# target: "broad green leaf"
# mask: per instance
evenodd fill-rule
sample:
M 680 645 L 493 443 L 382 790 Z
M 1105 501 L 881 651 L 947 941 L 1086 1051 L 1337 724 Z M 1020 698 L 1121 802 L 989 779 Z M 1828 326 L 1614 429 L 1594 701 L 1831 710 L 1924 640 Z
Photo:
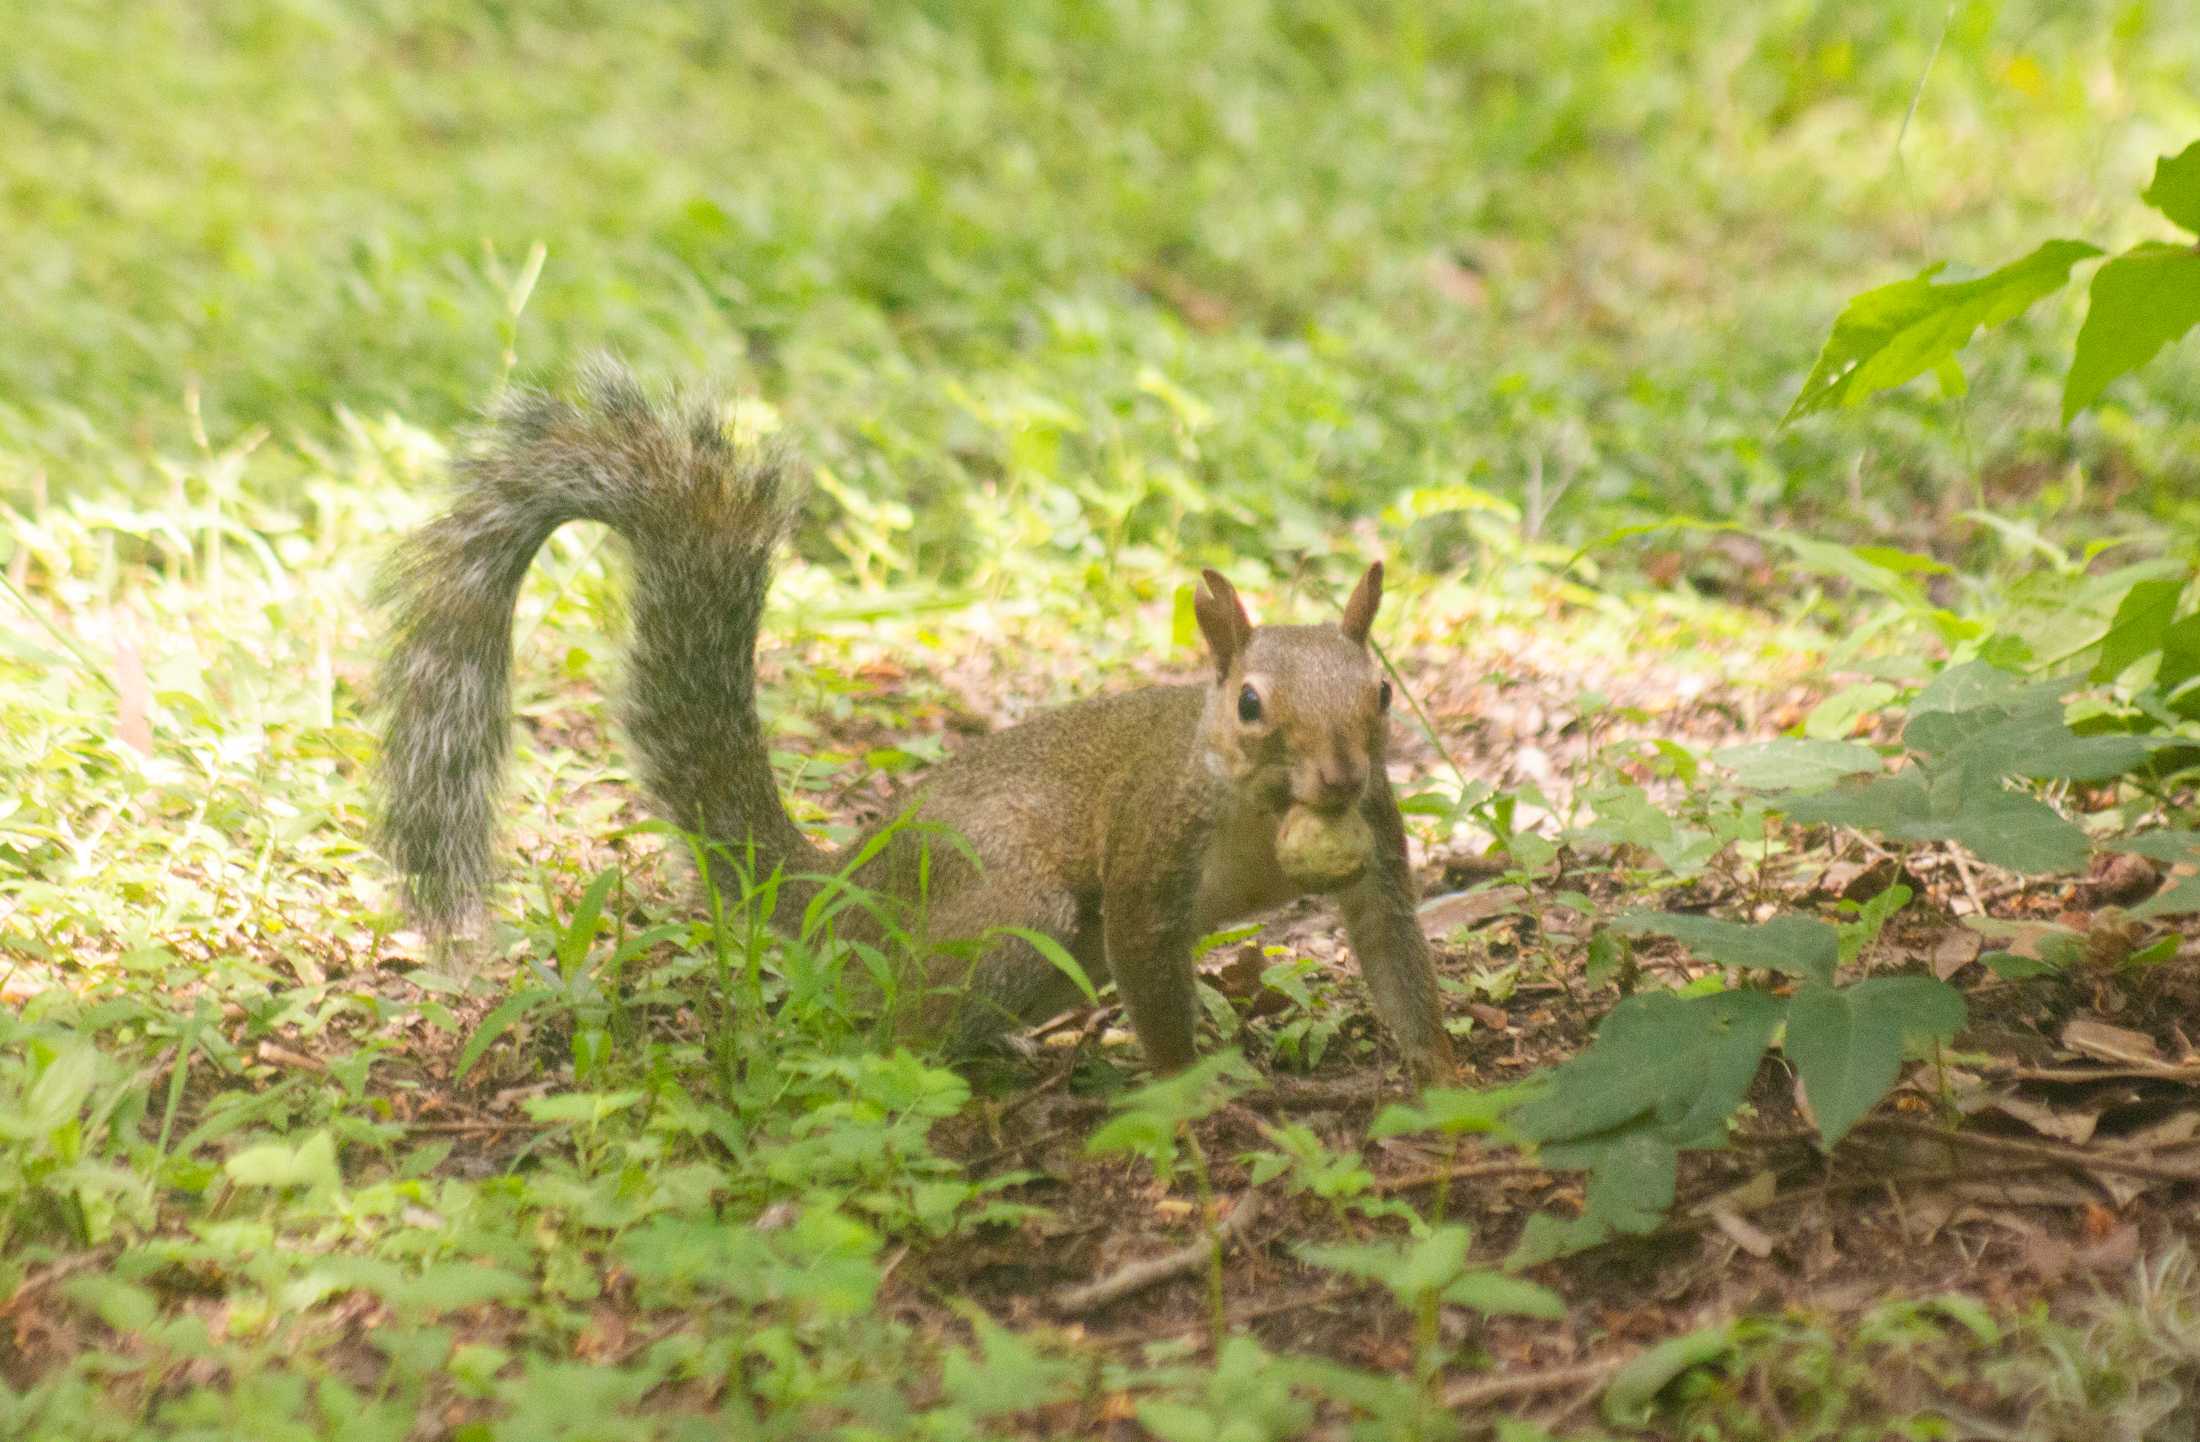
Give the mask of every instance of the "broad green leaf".
M 1630 1361 L 1615 1375 L 1605 1390 L 1602 1407 L 1606 1420 L 1615 1426 L 1638 1427 L 1649 1422 L 1658 1394 L 1685 1371 L 1719 1361 L 1733 1351 L 1734 1343 L 1731 1325 L 1719 1324 L 1658 1343 Z
M 522 1104 L 530 1119 L 539 1123 L 568 1123 L 595 1125 L 643 1100 L 648 1094 L 640 1090 L 630 1089 L 605 1093 L 573 1092 L 525 1099 Z
M 433 1315 L 490 1302 L 520 1303 L 533 1294 L 535 1287 L 530 1278 L 474 1260 L 462 1264 L 454 1262 L 432 1263 L 418 1276 L 388 1294 L 391 1300 L 401 1307 Z
M 2005 981 L 2018 981 L 2061 974 L 2065 969 L 2047 961 L 2003 951 L 1983 952 L 1978 959 L 1981 965 L 1998 978 Z
M 1787 738 L 1726 748 L 1712 754 L 1711 760 L 1733 772 L 1739 784 L 1750 789 L 1803 791 L 1821 789 L 1854 774 L 1876 774 L 1884 770 L 1880 756 L 1871 747 L 1850 742 Z
M 2148 241 L 2107 262 L 2093 275 L 2086 317 L 2080 330 L 2063 397 L 2062 418 L 2065 425 L 2101 395 L 2110 382 L 2146 363 L 2165 345 L 2177 340 L 2200 321 L 2200 251 L 2189 245 Z
M 1562 1321 L 1568 1313 L 1564 1298 L 1549 1288 L 1495 1271 L 1478 1270 L 1469 1272 L 1445 1288 L 1441 1296 L 1445 1302 L 1468 1307 L 1486 1316 L 1511 1315 L 1551 1321 Z
M 1784 531 L 1768 530 L 1755 532 L 1762 540 L 1788 550 L 1802 566 L 1815 572 L 1842 579 L 1864 591 L 1885 595 L 1914 610 L 1928 605 L 1924 591 L 1908 576 L 1918 568 L 1903 563 L 1919 559 L 1902 552 L 1884 548 L 1851 546 Z M 1884 558 L 1898 558 L 1898 564 L 1887 565 Z
M 1426 1090 L 1415 1105 L 1394 1104 L 1383 1108 L 1370 1127 L 1369 1136 L 1379 1138 L 1428 1131 L 1454 1135 L 1485 1134 L 1502 1130 L 1507 1113 L 1538 1093 L 1540 1085 L 1525 1083 L 1516 1085 L 1478 1090 L 1439 1088 Z
M 2131 908 L 2131 914 L 2140 917 L 2184 915 L 2200 912 L 2200 875 L 2187 875 L 2148 900 Z
M 1936 281 L 1943 266 L 1935 263 L 1917 276 L 1855 296 L 1837 319 L 1817 361 L 1782 423 L 1816 411 L 1859 404 L 1873 393 L 1897 386 L 1952 358 L 1980 327 L 2003 324 L 2064 285 L 2073 264 L 2101 253 L 2097 247 L 2077 240 L 2049 240 L 2029 255 L 1980 277 L 1964 281 Z
M 1409 1242 L 1374 1242 L 1331 1244 L 1302 1244 L 1293 1249 L 1300 1258 L 1318 1267 L 1380 1283 L 1403 1304 L 1410 1304 L 1417 1298 L 1445 1287 L 1461 1276 L 1472 1235 L 1464 1226 L 1450 1225 L 1432 1229 L 1426 1236 Z
M 2085 832 L 2040 799 L 2009 790 L 1996 782 L 1964 796 L 1958 810 L 1945 824 L 1945 836 L 1962 844 L 1982 861 L 2031 876 L 2081 869 L 2087 862 L 2092 850 Z
M 1841 742 L 1854 731 L 1857 720 L 1866 715 L 1875 713 L 1895 699 L 1898 693 L 1895 687 L 1885 682 L 1872 681 L 1846 687 L 1816 705 L 1804 720 L 1803 729 L 1806 738 L 1834 742 Z
M 2134 584 L 2118 605 L 2112 624 L 2100 642 L 2101 654 L 2089 677 L 2096 682 L 2112 681 L 2132 665 L 2147 655 L 2160 651 L 2186 585 L 2183 580 L 2149 579 Z
M 2153 179 L 2140 198 L 2186 231 L 2200 235 L 2200 141 L 2196 141 L 2174 156 L 2159 157 Z
M 2156 861 L 2173 864 L 2186 861 L 2200 863 L 2200 831 L 2177 829 L 2158 829 L 2105 842 L 2104 846 L 2109 850 L 2139 854 Z
M 1068 1358 L 1047 1355 L 1031 1338 L 996 1323 L 973 1308 L 970 1318 L 983 1356 L 958 1346 L 948 1351 L 941 1369 L 941 1390 L 947 1398 L 979 1418 L 996 1417 L 1032 1410 L 1065 1396 L 1081 1375 L 1079 1366 Z
M 1793 914 L 1777 916 L 1761 924 L 1748 924 L 1678 913 L 1628 912 L 1612 919 L 1611 929 L 1631 935 L 1652 934 L 1677 939 L 1699 957 L 1722 965 L 1794 975 L 1830 984 L 1838 955 L 1838 934 L 1830 924 Z
M 2042 691 L 2016 708 L 1986 707 L 1964 712 L 1934 712 L 1915 717 L 1905 728 L 1902 740 L 1911 750 L 1933 758 L 1933 769 L 1944 774 L 1963 768 L 1975 782 L 2012 775 L 2035 779 L 2104 780 L 2125 774 L 2143 764 L 2161 740 L 2120 733 L 2080 736 L 2064 721 L 2062 705 L 2052 691 Z
M 2012 703 L 2022 698 L 2035 685 L 2022 676 L 1983 661 L 1968 661 L 1945 669 L 1909 704 L 1909 714 L 1913 718 L 1929 713 L 1970 711 L 1983 706 Z
M 1542 1149 L 1542 1159 L 1555 1169 L 1588 1171 L 1583 1214 L 1565 1219 L 1545 1212 L 1532 1216 L 1503 1265 L 1507 1271 L 1516 1271 L 1603 1244 L 1618 1235 L 1642 1235 L 1657 1229 L 1674 1203 L 1679 1148 L 1647 1125 L 1638 1124 Z
M 327 1131 L 318 1131 L 296 1145 L 278 1141 L 244 1148 L 226 1159 L 223 1171 L 240 1186 L 277 1188 L 298 1185 L 316 1188 L 333 1188 L 340 1182 L 333 1137 Z
M 1965 1012 L 1961 996 L 1943 983 L 1924 977 L 1874 978 L 1840 990 L 1815 985 L 1798 992 L 1789 1011 L 1785 1049 L 1800 1078 L 1825 1145 L 1833 1146 L 1887 1093 L 1898 1076 L 1905 1034 L 1950 1037 L 1963 1023 Z
M 1930 556 L 1901 550 L 1893 547 L 1870 545 L 1856 545 L 1848 548 L 1854 556 L 1870 564 L 1898 574 L 1954 575 L 1954 568 Z
M 32 1085 L 23 1103 L 23 1129 L 18 1131 L 11 1121 L 0 1121 L 0 1135 L 33 1136 L 47 1132 L 77 1118 L 98 1076 L 99 1053 L 94 1046 L 78 1044 L 60 1047 Z
M 2170 699 L 2170 694 L 2200 674 L 2200 612 L 2181 618 L 2168 627 L 2162 638 L 2162 659 L 2155 678 L 2154 689 Z M 2173 699 L 2173 706 L 2181 715 L 2194 715 L 2194 698 L 2189 694 Z
M 159 1319 L 159 1301 L 151 1291 L 115 1277 L 96 1274 L 67 1278 L 60 1289 L 72 1302 L 91 1308 L 107 1326 L 124 1335 L 142 1334 L 153 1327 Z
M 1663 991 L 1628 998 L 1611 1011 L 1590 1047 L 1552 1072 L 1547 1090 L 1512 1111 L 1511 1124 L 1526 1138 L 1547 1143 L 1593 1136 L 1647 1116 L 1670 1145 L 1698 1145 L 1738 1106 L 1784 1009 L 1779 1000 L 1759 991 L 1745 989 L 1683 999 Z
M 1930 780 L 1921 767 L 1859 785 L 1782 802 L 1789 820 L 1804 824 L 1844 825 L 1873 831 L 1899 841 L 1958 841 L 1984 861 L 2028 874 L 2068 871 L 2084 865 L 2091 852 L 2084 831 L 2039 800 L 2010 791 L 1994 777 L 1965 772 Z

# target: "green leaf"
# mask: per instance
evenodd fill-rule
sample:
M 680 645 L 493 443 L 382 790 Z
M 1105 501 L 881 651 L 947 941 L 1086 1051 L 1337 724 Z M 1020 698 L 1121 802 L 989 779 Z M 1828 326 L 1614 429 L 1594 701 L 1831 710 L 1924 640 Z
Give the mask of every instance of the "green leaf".
M 1785 1005 L 1759 990 L 1739 990 L 1683 999 L 1665 991 L 1624 999 L 1608 1016 L 1591 1046 L 1552 1072 L 1547 1090 L 1512 1111 L 1512 1124 L 1525 1138 L 1548 1143 L 1592 1136 L 1646 1116 L 1665 1140 L 1674 1145 L 1700 1145 L 1740 1103 Z
M 1469 1272 L 1444 1289 L 1442 1295 L 1444 1302 L 1468 1307 L 1486 1316 L 1521 1316 L 1550 1321 L 1563 1321 L 1568 1312 L 1564 1299 L 1549 1288 L 1495 1271 L 1478 1270 Z
M 2049 962 L 2004 951 L 1984 952 L 1978 959 L 1983 966 L 1999 979 L 2007 981 L 2019 981 L 2041 977 L 2059 975 L 2064 969 Z
M 530 1119 L 539 1123 L 568 1123 L 595 1125 L 645 1099 L 648 1094 L 640 1090 L 628 1090 L 604 1093 L 574 1092 L 525 1099 L 522 1105 Z
M 2086 317 L 2079 333 L 2063 396 L 2062 419 L 2065 425 L 2101 395 L 2110 382 L 2148 362 L 2164 346 L 2178 339 L 2200 321 L 2200 252 L 2190 246 L 2148 241 L 2107 262 L 2094 274 Z
M 1718 1324 L 1656 1344 L 1625 1365 L 1606 1387 L 1602 1408 L 1606 1420 L 1616 1426 L 1637 1427 L 1648 1423 L 1658 1394 L 1681 1374 L 1693 1368 L 1717 1362 L 1731 1353 L 1734 1347 L 1731 1324 Z
M 953 1347 L 942 1361 L 941 1390 L 948 1399 L 980 1418 L 1002 1417 L 1035 1409 L 1066 1395 L 1080 1377 L 1078 1366 L 1067 1358 L 1049 1356 L 1030 1338 L 999 1325 L 974 1309 L 970 1319 L 983 1354 L 977 1357 L 964 1347 Z
M 2121 600 L 2109 629 L 2100 642 L 2101 654 L 2089 677 L 2096 682 L 2111 682 L 2129 667 L 2146 656 L 2160 651 L 2186 585 L 2183 580 L 2152 579 L 2136 582 Z
M 2069 727 L 2054 691 L 2046 689 L 2016 708 L 1987 707 L 1965 712 L 1934 712 L 1913 718 L 1905 728 L 1902 741 L 1911 750 L 1933 758 L 1933 770 L 1945 776 L 1964 769 L 1976 784 L 2010 775 L 2040 780 L 2059 779 L 2098 781 L 2122 775 L 2143 764 L 2162 741 L 2120 733 L 2080 736 Z
M 2064 285 L 2073 264 L 2102 252 L 2081 241 L 2053 240 L 2019 260 L 1969 281 L 1938 282 L 1934 278 L 1944 266 L 1937 263 L 1914 277 L 1855 296 L 1839 316 L 1811 372 L 1783 420 L 1783 424 L 1816 411 L 1859 404 L 1871 394 L 1897 386 L 1952 358 L 1980 327 L 2003 324 Z
M 484 1020 L 462 1050 L 455 1069 L 456 1078 L 462 1080 L 494 1041 L 534 1008 L 554 999 L 556 994 L 546 989 L 537 988 L 519 992 L 496 1007 Z
M 1641 1235 L 1656 1230 L 1674 1203 L 1679 1149 L 1649 1124 L 1635 1124 L 1584 1139 L 1546 1147 L 1541 1154 L 1545 1163 L 1557 1169 L 1588 1171 L 1583 1214 L 1567 1219 L 1543 1213 L 1532 1216 L 1503 1265 L 1511 1272 L 1603 1244 L 1618 1235 Z
M 2159 829 L 2104 842 L 2108 850 L 2138 854 L 2160 862 L 2172 864 L 2188 861 L 2200 864 L 2200 831 L 2184 829 Z
M 569 978 L 573 976 L 586 956 L 596 936 L 597 926 L 610 890 L 620 877 L 621 868 L 614 866 L 599 873 L 585 890 L 568 925 L 557 934 L 555 950 L 563 974 Z
M 1293 1250 L 1304 1261 L 1342 1274 L 1380 1283 L 1404 1306 L 1459 1279 L 1472 1236 L 1464 1226 L 1450 1225 L 1432 1229 L 1426 1236 L 1408 1243 L 1380 1242 L 1299 1245 Z
M 1025 941 L 1049 964 L 1075 985 L 1089 1003 L 1097 1001 L 1097 992 L 1082 965 L 1052 936 L 1040 931 L 1018 926 L 1000 926 L 991 929 L 986 935 L 1008 934 Z
M 1194 589 L 1189 583 L 1175 587 L 1172 604 L 1171 639 L 1172 649 L 1179 651 L 1190 649 L 1198 638 Z
M 331 1190 L 340 1182 L 333 1138 L 327 1131 L 318 1131 L 296 1146 L 279 1141 L 243 1148 L 225 1161 L 224 1172 L 240 1186 L 277 1188 L 298 1185 Z
M 1800 1077 L 1826 1147 L 1834 1146 L 1887 1092 L 1898 1076 L 1905 1034 L 1950 1037 L 1964 1023 L 1965 1011 L 1961 996 L 1945 984 L 1926 977 L 1875 978 L 1841 990 L 1820 986 L 1805 987 L 1794 999 L 1789 1013 L 1785 1048 Z
M 1880 756 L 1869 746 L 1839 741 L 1790 738 L 1725 748 L 1712 754 L 1711 760 L 1733 772 L 1739 784 L 1749 789 L 1806 791 L 1824 788 L 1852 775 L 1880 773 L 1884 768 Z
M 2200 141 L 2196 141 L 2174 156 L 2159 157 L 2153 179 L 2140 198 L 2186 231 L 2200 235 Z
M 2018 674 L 1982 661 L 1969 661 L 1946 668 L 1910 703 L 1909 714 L 1913 718 L 1929 713 L 1970 711 L 1984 706 L 2014 704 L 2034 689 L 2034 685 Z
M 1540 1090 L 1533 1083 L 1478 1090 L 1435 1088 L 1424 1092 L 1416 1105 L 1392 1104 L 1379 1113 L 1368 1131 L 1371 1137 L 1380 1138 L 1430 1130 L 1450 1135 L 1485 1134 L 1503 1129 L 1505 1115 Z
M 1754 925 L 1678 913 L 1626 912 L 1612 919 L 1611 929 L 1627 934 L 1656 934 L 1679 940 L 1700 958 L 1724 965 L 1803 977 L 1830 984 L 1838 956 L 1838 934 L 1832 926 L 1810 918 L 1788 914 Z
M 25 1130 L 19 1132 L 8 1122 L 0 1122 L 0 1135 L 32 1136 L 48 1132 L 77 1118 L 97 1079 L 99 1052 L 90 1045 L 68 1045 L 60 1047 L 39 1075 L 23 1102 Z
M 2035 798 L 2012 793 L 1996 779 L 1965 772 L 1930 782 L 1922 768 L 1915 768 L 1861 785 L 1781 803 L 1790 820 L 1804 824 L 1845 825 L 1879 832 L 1891 839 L 1905 841 L 1955 840 L 1985 861 L 2030 875 L 2078 869 L 2090 856 L 2090 844 L 2084 831 Z
M 2200 875 L 2188 875 L 2144 902 L 2131 908 L 2131 915 L 2143 918 L 2170 915 L 2182 915 L 2200 912 Z

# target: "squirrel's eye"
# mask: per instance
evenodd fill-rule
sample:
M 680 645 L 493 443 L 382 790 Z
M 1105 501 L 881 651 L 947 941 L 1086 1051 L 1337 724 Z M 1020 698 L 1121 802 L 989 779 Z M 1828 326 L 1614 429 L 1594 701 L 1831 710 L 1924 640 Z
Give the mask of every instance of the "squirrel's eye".
M 1390 708 L 1392 701 L 1392 690 L 1391 683 L 1386 679 L 1381 682 L 1378 695 L 1379 699 L 1379 709 L 1386 711 Z
M 1239 695 L 1237 709 L 1239 718 L 1242 723 L 1251 724 L 1257 722 L 1262 716 L 1262 706 L 1260 697 L 1252 685 L 1248 684 L 1243 686 Z

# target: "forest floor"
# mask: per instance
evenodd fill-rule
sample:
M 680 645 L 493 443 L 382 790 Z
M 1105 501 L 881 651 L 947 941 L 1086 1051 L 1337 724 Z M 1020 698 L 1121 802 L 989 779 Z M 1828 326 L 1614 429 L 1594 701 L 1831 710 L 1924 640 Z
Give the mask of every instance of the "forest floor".
M 1582 1176 L 1486 1138 L 1382 1135 L 1378 1114 L 1413 1097 L 1367 1010 L 1332 912 L 1309 900 L 1210 950 L 1201 966 L 1227 1027 L 1266 1080 L 1191 1125 L 1223 1233 L 1222 1326 L 1282 1359 L 1325 1358 L 1360 1376 L 1409 1378 L 1458 1425 L 1571 1428 L 1621 1421 L 1606 1388 L 1632 1364 L 1660 1384 L 1705 1361 L 1635 1420 L 1657 1431 L 1709 1416 L 1726 1436 L 1817 1436 L 1928 1415 L 1999 1437 L 2064 1407 L 2157 1408 L 2191 1381 L 2193 1186 L 2200 1177 L 2200 1060 L 2187 1033 L 2200 998 L 2200 949 L 2123 912 L 2164 883 L 2153 863 L 2119 854 L 2079 877 L 2025 879 L 1939 846 L 1886 847 L 1845 828 L 1784 829 L 1678 868 L 1594 830 L 1603 785 L 1635 785 L 1677 817 L 1709 783 L 1675 763 L 1794 730 L 1879 668 L 1830 658 L 1827 636 L 1716 597 L 1710 573 L 1636 605 L 1573 604 L 1548 576 L 1408 586 L 1387 626 L 1389 652 L 1430 727 L 1400 715 L 1392 771 L 1408 793 L 1433 776 L 1526 799 L 1514 820 L 1568 838 L 1532 876 L 1489 854 L 1487 836 L 1417 820 L 1413 848 L 1466 1085 L 1501 1088 L 1579 1052 L 1618 992 L 1590 970 L 1592 937 L 1619 913 L 1845 913 L 1898 885 L 1910 892 L 1845 973 L 1935 975 L 1962 989 L 1970 1020 L 1950 1045 L 1913 1056 L 1895 1092 L 1827 1155 L 1778 1056 L 1762 1068 L 1724 1148 L 1685 1153 L 1673 1203 L 1654 1228 L 1525 1272 L 1564 1300 L 1557 1318 L 1442 1308 L 1431 1373 L 1418 1320 L 1376 1281 L 1312 1264 L 1299 1247 L 1466 1223 L 1478 1258 L 1502 1260 L 1534 1213 L 1578 1211 Z M 1169 1361 L 1200 1357 L 1215 1323 L 1197 1190 L 1133 1159 L 1086 1152 L 1136 1068 L 1136 1046 L 1111 1006 L 1036 1028 L 1024 1059 L 970 1071 L 979 1097 L 942 1107 L 881 1171 L 805 1170 L 806 1146 L 876 1147 L 839 1102 L 808 1096 L 778 1159 L 729 1120 L 671 1125 L 674 1097 L 709 1094 L 725 1025 L 686 936 L 648 938 L 692 904 L 659 839 L 618 830 L 639 817 L 595 689 L 555 661 L 601 645 L 567 580 L 523 632 L 516 906 L 529 918 L 463 971 L 434 962 L 381 906 L 379 865 L 359 848 L 363 772 L 315 727 L 270 726 L 258 751 L 213 760 L 215 809 L 254 791 L 273 815 L 319 816 L 310 843 L 194 865 L 188 817 L 110 774 L 109 814 L 143 819 L 205 891 L 202 903 L 132 930 L 53 926 L 0 977 L 30 1036 L 93 1038 L 142 1119 L 87 1081 L 79 1149 L 141 1175 L 138 1198 L 104 1195 L 69 1167 L 17 1171 L 13 1230 L 30 1243 L 4 1302 L 0 1375 L 40 1420 L 186 1412 L 271 1372 L 332 1378 L 414 1412 L 391 1436 L 526 1435 L 512 1391 L 555 1362 L 634 1379 L 632 1394 L 587 1392 L 605 1427 L 667 1427 L 725 1405 L 726 1372 L 675 1365 L 730 1315 L 676 1303 L 623 1248 L 649 1218 L 788 1229 L 824 1196 L 874 1216 L 883 1250 L 866 1255 L 868 1315 L 893 1328 L 909 1397 L 941 1401 L 923 1373 L 982 1319 L 1091 1367 L 1145 1367 L 991 1413 L 995 1435 L 1171 1435 L 1140 1410 Z M 1172 676 L 1166 603 L 1134 609 L 1151 651 L 1095 667 L 1064 614 L 996 606 L 800 632 L 765 655 L 809 819 L 832 832 L 874 819 L 900 772 L 1060 696 Z M 420 1301 L 397 1279 L 420 1259 L 470 1254 L 454 1214 L 499 1190 L 535 1233 L 503 1290 Z M 130 680 L 132 660 L 209 644 L 155 626 L 117 655 L 111 748 L 157 767 L 178 702 Z M 739 1065 L 798 1074 L 843 1064 L 798 1023 L 767 1024 Z M 1631 989 L 1684 988 L 1720 974 L 1669 942 L 1642 940 L 1620 979 Z M 559 937 L 589 879 L 613 869 L 623 880 L 577 950 Z M 129 909 L 135 872 L 128 846 L 85 857 L 85 878 Z M 688 1192 L 624 1212 L 590 1188 L 631 1195 L 651 1168 L 687 1175 Z M 404 1383 L 390 1350 L 426 1318 L 441 1363 Z M 2055 1339 L 2093 1319 L 2092 1362 L 2051 1380 Z M 783 1424 L 862 1411 L 831 1393 L 761 1411 Z M 312 696 L 311 664 L 262 693 L 275 712 Z M 622 1011 L 603 1060 L 580 1060 L 607 997 Z M 956 1206 L 924 1216 L 925 1177 L 957 1178 Z M 1888 742 L 1900 728 L 1866 709 L 1849 734 Z M 96 1378 L 108 1404 L 69 1403 L 63 1380 Z M 852 1343 L 795 1328 L 816 1359 Z M 769 1315 L 784 1299 L 746 1297 L 731 1315 Z M 317 1174 L 311 1137 L 340 1139 Z M 189 1318 L 210 1351 L 177 1343 Z

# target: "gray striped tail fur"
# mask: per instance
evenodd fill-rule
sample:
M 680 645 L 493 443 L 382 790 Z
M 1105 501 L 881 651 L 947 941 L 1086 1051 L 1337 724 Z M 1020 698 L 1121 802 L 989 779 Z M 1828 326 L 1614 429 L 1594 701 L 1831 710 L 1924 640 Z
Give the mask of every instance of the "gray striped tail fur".
M 733 848 L 753 847 L 757 871 L 813 869 L 822 858 L 787 817 L 776 788 L 755 706 L 755 647 L 775 549 L 791 522 L 795 498 L 779 455 L 734 444 L 709 399 L 653 401 L 620 366 L 601 360 L 586 368 L 577 401 L 520 389 L 500 401 L 455 469 L 457 496 L 447 511 L 400 546 L 383 577 L 379 596 L 393 616 L 393 641 L 382 668 L 381 847 L 402 876 L 410 912 L 431 934 L 448 935 L 475 922 L 495 875 L 492 854 L 510 727 L 510 670 L 514 607 L 526 570 L 553 530 L 573 519 L 602 522 L 623 538 L 633 556 L 632 636 L 621 712 L 649 798 L 666 820 Z

